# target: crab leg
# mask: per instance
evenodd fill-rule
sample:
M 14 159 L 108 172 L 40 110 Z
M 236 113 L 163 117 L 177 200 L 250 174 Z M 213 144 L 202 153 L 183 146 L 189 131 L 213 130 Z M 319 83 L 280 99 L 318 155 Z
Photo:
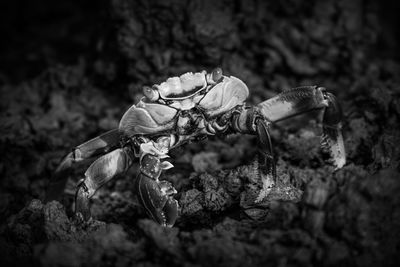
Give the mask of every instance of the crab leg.
M 57 199 L 61 196 L 64 189 L 69 176 L 72 170 L 72 166 L 82 161 L 96 157 L 115 149 L 119 147 L 120 135 L 118 129 L 113 129 L 80 145 L 76 147 L 68 154 L 64 157 L 59 165 L 56 170 L 54 175 L 49 183 L 48 188 L 46 194 L 46 201 L 49 201 Z
M 252 108 L 248 109 L 244 109 L 234 115 L 232 121 L 232 128 L 236 131 L 242 133 L 255 134 L 258 138 L 258 152 L 256 164 L 257 175 L 262 184 L 262 188 L 255 200 L 255 204 L 261 202 L 269 193 L 276 180 L 276 167 L 269 130 L 271 122 L 260 114 L 257 108 Z
M 331 156 L 333 165 L 338 169 L 344 166 L 346 161 L 345 152 L 341 130 L 342 111 L 335 97 L 331 93 L 327 93 L 325 88 L 314 86 L 305 86 L 292 89 L 281 93 L 276 96 L 261 103 L 256 106 L 258 112 L 268 121 L 275 122 L 316 109 L 320 109 L 324 110 L 322 144 L 323 148 L 328 150 Z
M 256 131 L 258 138 L 258 163 L 259 173 L 262 183 L 263 189 L 255 201 L 257 203 L 262 201 L 268 194 L 270 190 L 276 181 L 276 165 L 273 153 L 272 146 L 271 138 L 269 132 L 269 124 L 266 120 L 260 119 L 255 120 L 256 127 Z
M 328 103 L 328 107 L 324 110 L 323 123 L 323 133 L 321 143 L 322 147 L 327 150 L 330 154 L 332 159 L 332 163 L 336 166 L 336 169 L 343 167 L 346 162 L 344 143 L 342 134 L 341 130 L 342 126 L 342 111 L 334 95 L 330 93 L 326 93 Z
M 313 86 L 306 86 L 289 90 L 282 93 L 257 105 L 256 107 L 243 110 L 233 117 L 232 126 L 237 132 L 256 134 L 259 142 L 258 161 L 261 179 L 263 187 L 255 201 L 256 203 L 261 201 L 269 192 L 276 179 L 276 169 L 269 131 L 269 124 L 282 120 L 313 110 L 319 109 L 324 110 L 323 123 L 322 147 L 330 152 L 332 158 L 332 162 L 336 167 L 336 169 L 343 167 L 346 161 L 345 152 L 341 130 L 341 126 L 342 114 L 341 109 L 335 97 L 331 94 L 326 92 L 324 88 Z
M 89 202 L 98 189 L 105 184 L 118 175 L 128 170 L 132 163 L 134 156 L 129 147 L 125 147 L 113 151 L 102 156 L 92 163 L 85 173 L 85 178 L 81 180 L 78 184 L 75 197 L 75 214 L 81 214 L 86 221 L 90 218 L 90 207 Z

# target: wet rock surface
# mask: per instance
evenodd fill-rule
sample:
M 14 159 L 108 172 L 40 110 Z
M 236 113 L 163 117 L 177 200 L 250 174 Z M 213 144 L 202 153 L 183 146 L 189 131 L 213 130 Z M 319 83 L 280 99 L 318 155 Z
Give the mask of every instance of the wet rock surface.
M 390 10 L 392 3 L 378 4 L 371 1 L 224 1 L 153 1 L 103 0 L 94 5 L 73 3 L 57 6 L 46 0 L 47 6 L 32 6 L 28 1 L 11 4 L 2 10 L 0 34 L 10 42 L 0 50 L 0 125 L 0 266 L 294 266 L 396 266 L 399 261 L 400 233 L 400 107 L 400 69 L 395 27 L 390 23 L 397 20 Z M 180 204 L 180 216 L 174 228 L 163 228 L 148 219 L 133 193 L 137 163 L 125 174 L 102 187 L 92 200 L 92 220 L 85 222 L 72 214 L 74 186 L 82 176 L 86 166 L 77 169 L 59 202 L 43 203 L 46 186 L 60 159 L 73 147 L 103 132 L 116 127 L 124 111 L 141 98 L 141 86 L 157 83 L 169 76 L 204 69 L 210 70 L 220 65 L 225 73 L 241 78 L 250 88 L 249 104 L 255 104 L 285 89 L 301 85 L 317 84 L 326 87 L 338 97 L 345 114 L 343 129 L 349 163 L 337 172 L 326 162 L 327 158 L 319 146 L 321 130 L 318 114 L 313 113 L 277 123 L 271 131 L 277 162 L 278 181 L 266 199 L 254 206 L 254 201 L 260 189 L 255 162 L 257 143 L 253 136 L 232 135 L 225 138 L 215 138 L 188 145 L 171 152 L 174 167 L 163 175 L 179 192 L 176 197 Z

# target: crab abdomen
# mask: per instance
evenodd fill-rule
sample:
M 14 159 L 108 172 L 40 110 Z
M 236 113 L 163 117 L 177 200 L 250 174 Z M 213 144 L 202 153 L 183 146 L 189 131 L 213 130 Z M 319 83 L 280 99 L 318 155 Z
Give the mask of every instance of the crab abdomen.
M 175 122 L 176 120 L 177 110 L 166 105 L 159 104 L 155 103 L 145 103 L 141 100 L 136 106 L 134 105 L 127 110 L 120 121 L 119 125 L 119 129 L 125 136 L 130 137 L 141 134 L 154 134 L 163 132 L 168 131 L 174 129 Z
M 202 109 L 206 116 L 211 118 L 223 114 L 237 106 L 243 104 L 249 95 L 249 91 L 246 85 L 239 79 L 235 77 L 231 76 L 230 77 L 224 76 L 223 78 L 223 82 L 216 84 L 204 97 L 199 103 L 198 106 Z

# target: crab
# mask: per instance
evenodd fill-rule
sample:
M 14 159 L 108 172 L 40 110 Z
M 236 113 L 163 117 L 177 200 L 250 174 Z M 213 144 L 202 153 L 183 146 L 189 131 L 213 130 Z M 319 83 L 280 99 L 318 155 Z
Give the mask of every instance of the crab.
M 322 110 L 322 145 L 330 154 L 333 165 L 338 169 L 344 166 L 346 159 L 341 127 L 342 123 L 342 111 L 334 95 L 328 92 L 325 88 L 316 86 L 303 86 L 288 90 L 254 106 L 248 106 L 245 102 L 249 95 L 249 89 L 243 81 L 233 76 L 224 75 L 219 67 L 208 73 L 204 71 L 194 73 L 189 72 L 177 77 L 172 77 L 159 84 L 143 87 L 144 96 L 136 105 L 132 105 L 123 115 L 118 128 L 107 132 L 76 147 L 62 159 L 51 180 L 47 194 L 47 201 L 59 198 L 76 163 L 95 159 L 85 173 L 85 177 L 78 182 L 75 197 L 75 213 L 85 220 L 91 219 L 90 200 L 98 189 L 115 177 L 124 173 L 131 167 L 135 159 L 139 159 L 139 171 L 135 181 L 135 189 L 138 200 L 150 218 L 163 226 L 172 227 L 178 218 L 180 204 L 173 198 L 177 192 L 170 182 L 160 179 L 162 172 L 174 166 L 167 160 L 169 151 L 184 144 L 204 139 L 211 135 L 218 135 L 222 136 L 233 133 L 252 134 L 258 137 L 258 176 L 263 186 L 254 202 L 262 202 L 276 182 L 276 165 L 271 141 L 270 128 L 272 124 L 296 115 L 314 110 Z

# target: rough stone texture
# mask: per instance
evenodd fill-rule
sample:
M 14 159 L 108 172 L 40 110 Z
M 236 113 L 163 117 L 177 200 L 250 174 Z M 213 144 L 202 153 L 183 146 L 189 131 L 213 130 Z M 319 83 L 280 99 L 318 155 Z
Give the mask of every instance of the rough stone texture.
M 396 4 L 370 1 L 302 1 L 298 0 L 276 1 L 103 0 L 92 3 L 62 3 L 46 0 L 42 6 L 26 2 L 0 6 L 0 34 L 6 42 L 0 48 L 0 266 L 317 266 L 395 266 L 399 262 L 400 182 L 400 99 L 399 47 Z M 124 111 L 141 97 L 141 87 L 188 71 L 209 70 L 221 66 L 225 73 L 241 78 L 250 88 L 249 104 L 258 103 L 285 89 L 301 85 L 317 84 L 326 87 L 337 96 L 344 110 L 344 137 L 349 163 L 336 173 L 326 161 L 326 155 L 319 149 L 320 123 L 318 114 L 313 113 L 277 123 L 271 130 L 279 180 L 267 198 L 253 205 L 261 186 L 254 163 L 257 147 L 255 137 L 236 135 L 206 140 L 171 152 L 175 168 L 166 172 L 164 178 L 173 183 L 179 192 L 180 216 L 174 228 L 166 229 L 149 220 L 133 194 L 137 164 L 123 176 L 104 186 L 92 200 L 93 221 L 83 222 L 72 215 L 75 182 L 82 177 L 86 166 L 77 169 L 60 202 L 42 203 L 46 186 L 60 159 L 72 147 L 105 131 L 116 127 Z

